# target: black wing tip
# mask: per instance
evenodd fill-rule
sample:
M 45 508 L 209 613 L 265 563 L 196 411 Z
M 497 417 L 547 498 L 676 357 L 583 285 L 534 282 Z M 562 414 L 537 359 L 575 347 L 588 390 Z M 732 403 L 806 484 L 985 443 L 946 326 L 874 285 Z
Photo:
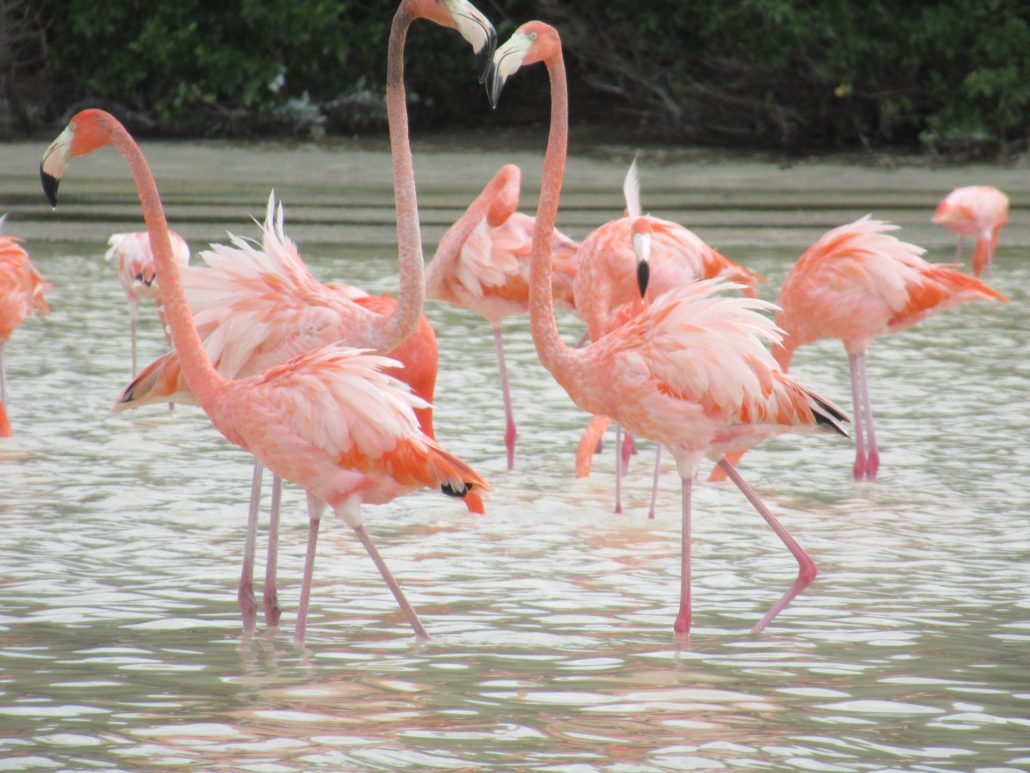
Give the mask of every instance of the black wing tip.
M 44 171 L 42 163 L 40 165 L 40 175 L 43 192 L 52 208 L 57 206 L 57 194 L 60 180 Z
M 811 392 L 807 392 L 812 402 L 812 409 L 817 425 L 825 427 L 847 438 L 851 437 L 844 425 L 851 423 L 851 417 L 845 412 L 829 401 Z
M 443 483 L 440 488 L 442 493 L 448 496 L 458 498 L 465 498 L 471 491 L 474 485 L 471 483 L 463 483 L 460 488 L 453 486 L 449 483 Z

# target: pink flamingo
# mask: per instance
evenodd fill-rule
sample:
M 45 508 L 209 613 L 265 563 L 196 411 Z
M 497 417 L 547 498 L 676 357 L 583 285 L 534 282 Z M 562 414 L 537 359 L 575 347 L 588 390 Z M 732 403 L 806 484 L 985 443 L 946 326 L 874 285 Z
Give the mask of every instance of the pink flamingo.
M 639 177 L 635 158 L 624 180 L 623 189 L 627 215 L 598 227 L 583 240 L 577 256 L 577 269 L 573 285 L 577 312 L 586 323 L 591 340 L 595 341 L 642 310 L 641 294 L 650 302 L 671 289 L 702 279 L 720 276 L 741 284 L 743 292 L 750 297 L 756 297 L 755 284 L 765 279 L 722 255 L 688 229 L 676 223 L 644 214 L 640 202 Z M 611 420 L 606 416 L 595 416 L 584 432 L 577 450 L 576 477 L 588 477 L 597 444 Z M 616 491 L 615 512 L 621 513 L 621 477 L 627 466 L 633 446 L 633 434 L 627 433 L 625 442 L 620 444 L 618 424 L 616 430 Z M 661 451 L 659 445 L 656 455 L 649 517 L 654 517 Z
M 140 299 L 150 299 L 155 303 L 167 340 L 167 332 L 160 299 L 160 290 L 146 232 L 114 233 L 109 239 L 109 248 L 105 255 L 106 260 L 117 258 L 119 276 L 129 304 L 132 372 L 134 378 L 137 373 L 137 327 Z M 182 266 L 187 266 L 190 256 L 189 248 L 184 239 L 175 232 L 170 232 L 175 260 Z
M 257 375 L 241 379 L 222 378 L 208 358 L 189 310 L 179 268 L 173 258 L 166 220 L 154 178 L 137 144 L 116 118 L 101 110 L 86 110 L 77 114 L 45 153 L 40 169 L 45 191 L 55 206 L 58 183 L 70 159 L 112 144 L 127 161 L 136 183 L 162 284 L 163 299 L 174 346 L 191 392 L 215 426 L 228 440 L 252 453 L 260 462 L 282 478 L 301 485 L 308 493 L 310 529 L 296 639 L 303 641 L 319 520 L 327 504 L 354 529 L 418 637 L 426 637 L 425 629 L 368 536 L 362 520 L 361 504 L 386 502 L 415 488 L 447 486 L 458 494 L 487 484 L 470 468 L 420 431 L 413 408 L 426 406 L 401 383 L 379 371 L 384 367 L 398 367 L 398 362 L 347 347 L 331 346 L 309 352 Z
M 721 459 L 724 454 L 750 447 L 771 436 L 790 431 L 833 430 L 844 434 L 845 413 L 781 372 L 763 343 L 779 339 L 777 328 L 757 310 L 770 309 L 772 304 L 745 297 L 719 297 L 716 292 L 736 286 L 721 279 L 709 279 L 672 289 L 626 323 L 581 349 L 565 346 L 555 324 L 550 287 L 549 248 L 557 212 L 566 157 L 568 127 L 566 81 L 559 34 L 547 24 L 537 21 L 523 24 L 495 54 L 489 93 L 494 104 L 506 79 L 523 66 L 542 61 L 548 69 L 551 91 L 551 120 L 532 246 L 530 314 L 532 336 L 541 361 L 579 407 L 593 414 L 612 417 L 634 433 L 662 444 L 674 455 L 683 486 L 680 604 L 674 630 L 688 634 L 691 622 L 690 571 L 690 528 L 691 494 L 695 470 L 703 457 Z M 728 463 L 728 473 L 796 558 L 800 572 L 792 585 L 754 627 L 759 632 L 815 578 L 816 565 Z
M 961 261 L 965 238 L 970 237 L 976 239 L 972 260 L 975 275 L 979 276 L 985 272 L 990 276 L 993 259 L 1001 229 L 1007 222 L 1009 203 L 1008 196 L 992 186 L 969 186 L 955 189 L 940 202 L 932 219 L 933 223 L 941 224 L 958 234 L 959 238 L 956 250 L 956 261 Z
M 5 406 L 7 401 L 4 350 L 12 334 L 33 311 L 43 318 L 50 310 L 44 293 L 53 286 L 44 280 L 21 245 L 22 240 L 17 237 L 0 234 L 0 437 L 10 437 L 12 432 Z M 0 231 L 2 231 L 6 216 L 0 216 Z
M 225 378 L 240 378 L 259 373 L 303 353 L 334 343 L 359 347 L 380 318 L 396 311 L 397 300 L 383 296 L 370 296 L 358 288 L 345 285 L 322 285 L 312 276 L 292 241 L 285 235 L 282 205 L 276 206 L 274 194 L 269 198 L 260 244 L 230 234 L 231 245 L 215 245 L 199 254 L 207 268 L 185 267 L 181 273 L 196 327 L 212 364 Z M 427 405 L 414 409 L 423 433 L 434 439 L 432 408 L 438 364 L 436 336 L 423 314 L 415 333 L 386 355 L 401 362 L 403 367 L 384 371 L 409 385 Z M 115 412 L 159 402 L 195 403 L 175 352 L 169 352 L 145 367 L 116 402 Z M 251 630 L 256 622 L 253 575 L 262 468 L 256 460 L 238 597 L 245 628 Z M 263 601 L 267 624 L 275 626 L 280 618 L 276 578 L 281 478 L 274 476 Z M 483 504 L 474 491 L 463 499 L 471 511 L 483 513 Z
M 387 83 L 387 104 L 394 172 L 400 271 L 400 300 L 395 303 L 385 299 L 357 303 L 350 316 L 362 326 L 351 335 L 360 334 L 359 345 L 385 352 L 397 349 L 420 324 L 424 289 L 423 262 L 414 185 L 414 176 L 408 135 L 403 76 L 403 51 L 408 27 L 416 18 L 424 18 L 446 27 L 455 28 L 472 46 L 481 64 L 481 82 L 485 76 L 495 41 L 495 34 L 488 20 L 466 0 L 403 0 L 394 16 L 389 43 Z M 253 561 L 256 537 L 257 515 L 262 469 L 256 463 L 252 488 L 243 566 L 238 596 L 245 628 L 253 627 L 256 614 L 252 586 Z M 282 487 L 274 482 L 264 600 L 266 617 L 273 626 L 279 619 L 275 582 L 278 518 L 278 502 Z M 420 382 L 424 393 L 431 394 L 435 383 L 435 337 L 432 337 L 432 373 L 409 372 L 406 377 L 410 383 Z M 306 574 L 297 626 L 297 639 L 303 639 L 311 575 Z M 445 493 L 463 494 L 470 509 L 482 513 L 482 504 L 475 492 L 447 487 Z M 313 556 L 318 524 L 316 515 L 312 523 L 312 534 L 309 538 L 309 555 Z M 423 424 L 431 429 L 430 409 L 426 406 L 420 411 Z M 415 364 L 414 358 L 427 359 L 426 352 L 412 354 L 407 364 Z M 167 371 L 166 389 L 171 389 L 172 372 Z M 307 344 L 316 345 L 320 342 L 309 339 Z M 348 292 L 345 288 L 338 299 L 342 299 Z
M 444 234 L 426 271 L 427 297 L 447 302 L 456 307 L 469 309 L 483 316 L 492 326 L 497 354 L 506 423 L 505 440 L 508 470 L 513 470 L 516 430 L 504 351 L 501 324 L 506 317 L 528 312 L 528 292 L 529 258 L 533 218 L 517 212 L 520 192 L 520 168 L 510 164 L 502 167 L 456 222 Z M 567 308 L 574 308 L 572 284 L 576 269 L 577 242 L 556 231 L 551 239 L 554 256 L 553 283 L 556 302 Z
M 841 338 L 849 358 L 855 425 L 856 458 L 853 467 L 854 480 L 875 480 L 880 465 L 867 380 L 865 355 L 873 337 L 898 332 L 950 306 L 973 300 L 1008 300 L 977 279 L 946 267 L 931 264 L 919 257 L 925 250 L 889 234 L 898 227 L 867 216 L 826 233 L 798 259 L 786 276 L 781 291 L 776 322 L 787 334 L 773 352 L 782 369 L 787 370 L 795 348 L 822 338 Z

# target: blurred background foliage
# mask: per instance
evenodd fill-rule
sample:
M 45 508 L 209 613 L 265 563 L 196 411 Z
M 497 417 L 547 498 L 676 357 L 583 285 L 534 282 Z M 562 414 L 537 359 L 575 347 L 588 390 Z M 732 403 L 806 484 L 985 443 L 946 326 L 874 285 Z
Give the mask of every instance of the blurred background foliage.
M 569 68 L 573 123 L 579 128 L 639 141 L 781 149 L 796 153 L 863 148 L 924 148 L 934 152 L 988 155 L 1023 151 L 1030 133 L 1030 4 L 1024 0 L 852 1 L 748 0 L 726 3 L 692 0 L 481 0 L 477 6 L 495 22 L 502 40 L 529 17 L 550 20 L 562 33 Z M 0 136 L 17 136 L 52 127 L 84 105 L 101 105 L 115 112 L 138 133 L 169 136 L 318 136 L 380 131 L 385 124 L 383 100 L 387 35 L 394 4 L 380 0 L 179 0 L 173 3 L 138 0 L 0 0 Z M 498 113 L 491 116 L 466 45 L 453 33 L 422 22 L 408 37 L 407 80 L 413 128 L 424 129 L 536 124 L 547 120 L 546 78 L 540 67 L 513 80 Z

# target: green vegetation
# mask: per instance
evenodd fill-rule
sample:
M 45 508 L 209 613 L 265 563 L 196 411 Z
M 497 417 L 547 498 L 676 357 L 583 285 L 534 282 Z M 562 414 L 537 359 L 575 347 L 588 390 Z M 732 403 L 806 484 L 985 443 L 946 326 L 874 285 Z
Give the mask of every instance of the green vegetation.
M 1004 152 L 1024 149 L 1030 130 L 1030 6 L 1017 0 L 945 0 L 941 2 L 753 0 L 725 3 L 688 0 L 487 0 L 479 4 L 506 38 L 519 20 L 535 17 L 551 21 L 562 31 L 571 78 L 574 121 L 607 124 L 650 138 L 692 143 L 785 148 L 792 151 L 921 145 L 939 152 Z M 0 132 L 24 131 L 59 120 L 71 105 L 101 104 L 120 111 L 136 130 L 206 136 L 356 132 L 382 126 L 386 41 L 393 4 L 370 0 L 179 0 L 173 4 L 133 0 L 0 0 Z M 535 93 L 545 81 L 526 79 L 507 99 L 524 107 L 491 116 L 472 76 L 467 48 L 452 34 L 425 23 L 410 38 L 407 81 L 416 126 L 442 126 L 540 120 L 547 106 Z M 39 76 L 41 52 L 45 52 L 46 70 Z

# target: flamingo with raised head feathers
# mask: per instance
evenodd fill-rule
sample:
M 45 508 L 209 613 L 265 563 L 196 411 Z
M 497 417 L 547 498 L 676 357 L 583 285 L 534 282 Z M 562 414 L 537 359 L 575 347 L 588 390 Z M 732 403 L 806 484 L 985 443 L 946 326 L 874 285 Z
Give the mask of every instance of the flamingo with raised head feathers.
M 684 226 L 642 212 L 638 166 L 634 158 L 625 176 L 623 187 L 626 210 L 625 216 L 608 222 L 594 230 L 583 240 L 577 255 L 577 270 L 573 286 L 577 300 L 576 311 L 586 324 L 590 338 L 595 341 L 642 310 L 641 298 L 651 301 L 669 290 L 705 278 L 723 277 L 740 284 L 747 297 L 756 297 L 755 285 L 764 278 L 725 257 Z M 576 457 L 576 477 L 589 476 L 594 452 L 610 421 L 607 416 L 595 416 L 582 435 Z M 633 444 L 632 434 L 627 433 L 625 442 L 620 444 L 620 425 L 616 425 L 616 479 L 615 512 L 622 513 L 621 482 Z M 649 516 L 654 516 L 661 450 L 659 445 L 656 455 Z

